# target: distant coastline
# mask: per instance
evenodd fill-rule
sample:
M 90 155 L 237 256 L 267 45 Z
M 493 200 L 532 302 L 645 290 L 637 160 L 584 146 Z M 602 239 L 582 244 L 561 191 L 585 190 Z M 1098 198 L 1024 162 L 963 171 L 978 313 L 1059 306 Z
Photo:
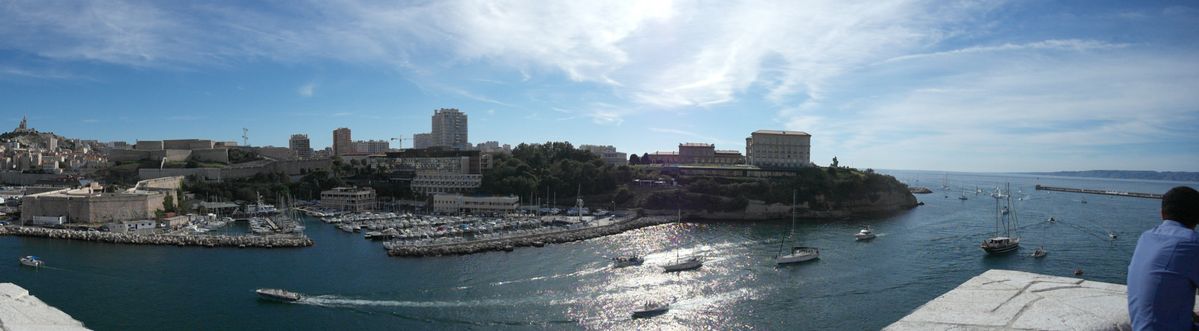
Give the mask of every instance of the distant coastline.
M 1069 171 L 1047 172 L 1028 172 L 1022 174 L 1053 176 L 1078 177 L 1100 178 L 1111 179 L 1133 179 L 1174 181 L 1199 182 L 1199 172 L 1143 171 L 1117 170 L 1088 170 L 1086 171 Z

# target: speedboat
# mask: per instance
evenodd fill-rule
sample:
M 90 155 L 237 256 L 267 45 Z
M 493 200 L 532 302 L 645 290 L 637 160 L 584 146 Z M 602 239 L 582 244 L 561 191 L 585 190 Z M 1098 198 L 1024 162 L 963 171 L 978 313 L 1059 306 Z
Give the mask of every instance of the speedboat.
M 871 231 L 872 230 L 868 227 L 861 229 L 858 233 L 854 234 L 855 238 L 860 241 L 873 239 L 877 236 Z
M 304 297 L 299 293 L 278 289 L 257 289 L 255 292 L 263 299 L 274 300 L 286 302 L 293 302 L 301 300 Z
M 673 272 L 691 270 L 697 269 L 703 266 L 702 262 L 699 258 L 695 257 L 690 257 L 685 260 L 681 261 L 677 261 L 673 264 L 665 265 L 664 268 L 665 272 Z
M 637 266 L 644 264 L 644 259 L 638 256 L 634 255 L 629 256 L 622 256 L 611 258 L 613 263 L 613 267 L 620 268 L 620 267 Z
M 1041 247 L 1038 247 L 1032 254 L 1031 256 L 1035 258 L 1041 258 L 1046 256 L 1048 252 Z
M 1001 237 L 994 237 L 984 240 L 980 246 L 984 251 L 990 254 L 1008 253 L 1017 249 L 1019 245 L 1019 238 Z
M 804 262 L 818 259 L 820 254 L 818 248 L 810 247 L 803 247 L 797 246 L 792 248 L 791 254 L 780 256 L 776 258 L 776 263 L 780 265 L 785 264 Z
M 42 267 L 45 263 L 41 260 L 36 257 L 37 256 L 26 256 L 19 259 L 19 262 L 23 265 L 37 268 L 38 267 Z
M 639 318 L 648 318 L 666 313 L 670 308 L 670 302 L 645 302 L 643 306 L 633 311 L 632 316 L 634 319 Z

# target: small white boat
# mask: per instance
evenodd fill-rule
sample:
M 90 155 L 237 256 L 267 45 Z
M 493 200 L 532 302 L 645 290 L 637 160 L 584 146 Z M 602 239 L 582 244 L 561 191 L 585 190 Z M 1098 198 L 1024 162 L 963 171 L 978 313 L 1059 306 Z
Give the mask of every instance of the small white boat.
M 1038 247 L 1031 255 L 1032 257 L 1037 258 L 1041 258 L 1046 256 L 1048 252 L 1041 247 Z
M 19 259 L 19 262 L 23 265 L 37 268 L 38 267 L 42 267 L 45 263 L 41 260 L 36 257 L 37 256 L 26 256 Z
M 819 249 L 812 247 L 798 247 L 793 247 L 791 253 L 786 255 L 780 256 L 776 258 L 776 263 L 780 265 L 787 264 L 804 262 L 814 260 L 819 258 Z
M 860 241 L 869 240 L 876 238 L 876 236 L 869 227 L 864 227 L 866 228 L 861 229 L 858 233 L 854 234 L 855 238 Z
M 632 316 L 634 319 L 639 318 L 648 318 L 666 313 L 670 308 L 670 302 L 646 302 L 639 308 L 632 312 Z
M 697 269 L 703 266 L 702 262 L 699 258 L 695 257 L 690 257 L 686 259 L 681 261 L 676 260 L 676 263 L 663 266 L 666 273 L 667 272 L 673 272 L 691 270 Z
M 613 267 L 618 268 L 632 266 L 638 266 L 644 264 L 644 259 L 640 257 L 635 255 L 629 256 L 623 256 L 611 258 L 613 263 Z
M 299 293 L 278 289 L 256 289 L 255 292 L 261 297 L 259 298 L 288 302 L 292 302 L 301 300 L 304 297 Z

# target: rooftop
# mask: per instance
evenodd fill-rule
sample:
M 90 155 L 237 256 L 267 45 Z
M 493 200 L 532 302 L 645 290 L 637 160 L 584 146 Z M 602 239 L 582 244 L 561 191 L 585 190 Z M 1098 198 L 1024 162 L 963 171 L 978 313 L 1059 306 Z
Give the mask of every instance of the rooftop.
M 683 147 L 711 147 L 715 146 L 713 144 L 701 143 L 682 143 L 678 146 Z
M 1076 330 L 1131 330 L 1127 308 L 1125 285 L 1097 282 L 1076 278 L 1053 276 L 1024 272 L 1004 270 L 989 270 L 925 304 L 883 330 L 959 330 L 963 329 Z
M 799 131 L 795 131 L 773 130 L 758 130 L 753 132 L 753 134 L 757 134 L 780 135 L 791 135 L 808 136 L 812 136 L 805 132 Z

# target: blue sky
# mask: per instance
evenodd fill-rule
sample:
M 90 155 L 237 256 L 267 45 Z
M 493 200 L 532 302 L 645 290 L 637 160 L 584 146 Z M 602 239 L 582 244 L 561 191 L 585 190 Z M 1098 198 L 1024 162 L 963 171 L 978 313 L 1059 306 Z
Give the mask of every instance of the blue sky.
M 27 113 L 34 127 L 72 137 L 104 140 L 203 138 L 240 141 L 242 127 L 250 129 L 250 144 L 284 146 L 291 133 L 308 133 L 317 147 L 328 146 L 333 128 L 350 127 L 355 139 L 388 139 L 428 131 L 434 108 L 457 107 L 470 116 L 470 141 L 531 142 L 567 140 L 577 144 L 610 144 L 633 153 L 672 150 L 681 142 L 709 142 L 721 149 L 744 150 L 744 138 L 755 129 L 803 130 L 813 134 L 812 161 L 825 165 L 836 155 L 842 164 L 864 168 L 976 171 L 1027 171 L 1126 169 L 1199 171 L 1199 6 L 1195 2 L 1019 1 L 783 1 L 722 2 L 680 1 L 296 1 L 268 2 L 218 1 L 0 1 L 0 125 L 13 126 Z

